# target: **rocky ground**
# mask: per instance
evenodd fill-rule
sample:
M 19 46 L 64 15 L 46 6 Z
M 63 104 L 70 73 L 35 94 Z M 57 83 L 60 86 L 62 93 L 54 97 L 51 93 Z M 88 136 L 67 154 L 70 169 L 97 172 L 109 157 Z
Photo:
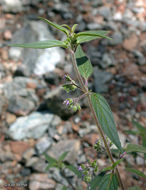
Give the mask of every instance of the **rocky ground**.
M 0 93 L 0 183 L 1 189 L 12 189 L 9 185 L 14 184 L 13 189 L 45 190 L 61 190 L 63 184 L 68 186 L 68 182 L 61 176 L 57 169 L 52 169 L 48 172 L 45 172 L 46 162 L 43 153 L 45 152 L 50 155 L 57 157 L 65 151 L 69 150 L 70 152 L 67 157 L 68 162 L 75 164 L 76 166 L 86 162 L 88 158 L 93 159 L 98 158 L 98 164 L 102 167 L 108 165 L 105 153 L 97 154 L 92 147 L 99 136 L 95 124 L 92 119 L 86 100 L 81 102 L 82 107 L 82 111 L 78 113 L 74 113 L 66 109 L 62 102 L 68 95 L 63 92 L 60 86 L 63 82 L 62 76 L 67 73 L 75 78 L 69 55 L 64 49 L 58 48 L 40 50 L 24 49 L 9 47 L 6 45 L 11 42 L 23 43 L 48 39 L 64 39 L 63 34 L 49 27 L 43 22 L 38 20 L 38 16 L 44 17 L 59 24 L 65 23 L 71 25 L 75 23 L 79 24 L 77 31 L 102 29 L 110 31 L 111 40 L 97 40 L 83 45 L 84 49 L 90 58 L 94 68 L 93 76 L 90 78 L 89 85 L 92 90 L 103 94 L 107 99 L 112 109 L 118 126 L 120 139 L 124 147 L 127 142 L 136 143 L 141 143 L 140 138 L 125 133 L 126 129 L 134 130 L 130 120 L 135 119 L 144 125 L 146 123 L 144 110 L 146 105 L 145 96 L 145 88 L 146 59 L 144 53 L 146 50 L 146 5 L 143 0 L 95 0 L 91 1 L 87 0 L 54 0 L 50 1 L 46 0 L 0 0 Z M 119 168 L 126 187 L 126 188 L 135 184 L 142 187 L 143 183 L 141 179 L 123 170 L 123 163 Z M 131 163 L 140 169 L 144 170 L 143 159 L 139 154 L 134 160 L 132 156 L 127 155 L 127 162 Z M 70 179 L 73 185 L 79 183 L 72 173 L 66 171 L 65 175 Z

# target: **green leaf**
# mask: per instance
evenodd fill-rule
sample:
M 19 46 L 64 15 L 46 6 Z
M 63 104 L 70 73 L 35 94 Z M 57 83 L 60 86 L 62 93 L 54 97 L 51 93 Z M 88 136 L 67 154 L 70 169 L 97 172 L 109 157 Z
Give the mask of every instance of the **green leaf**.
M 105 35 L 109 32 L 108 31 L 104 31 L 102 30 L 100 31 L 86 31 L 77 33 L 76 38 L 77 36 L 77 43 L 79 44 L 93 40 L 99 38 L 103 38 L 112 39 Z
M 93 72 L 93 68 L 90 61 L 89 60 L 83 51 L 80 45 L 79 45 L 76 50 L 75 55 L 77 64 L 79 71 L 83 78 L 84 77 L 86 79 L 88 79 L 92 73 Z
M 146 153 L 146 147 L 140 146 L 142 145 L 132 144 L 128 144 L 125 150 L 127 153 L 133 152 L 137 152 Z
M 133 187 L 128 188 L 128 190 L 143 190 L 141 188 L 137 186 L 133 186 Z
M 45 169 L 46 173 L 50 168 L 57 166 L 56 164 L 48 164 L 48 165 Z
M 91 95 L 91 101 L 93 106 L 99 122 L 104 132 L 109 138 L 116 146 L 120 151 L 121 153 L 123 152 L 117 131 L 113 116 L 112 112 L 107 102 L 104 97 L 99 94 L 93 93 Z
M 131 168 L 126 168 L 126 170 L 132 173 L 134 173 L 141 177 L 146 178 L 146 175 L 142 172 L 138 170 Z
M 104 176 L 101 180 L 99 184 L 98 189 L 103 190 L 118 190 L 118 180 L 116 176 L 116 174 L 108 174 Z
M 76 175 L 79 177 L 77 178 L 81 178 L 82 176 L 81 172 L 79 171 L 78 170 L 74 165 L 69 164 L 69 165 L 65 163 L 64 163 L 66 168 L 67 168 L 71 171 Z
M 90 185 L 88 189 L 89 190 L 96 190 L 99 184 L 103 177 L 102 175 L 97 175 L 97 177 L 96 175 L 90 183 Z
M 42 49 L 56 47 L 62 47 L 66 48 L 66 46 L 64 42 L 63 41 L 55 40 L 45 40 L 47 41 L 34 42 L 30 43 L 18 44 L 9 44 L 9 46 L 16 47 L 29 48 L 38 49 Z
M 78 24 L 74 24 L 71 30 L 73 34 L 74 32 L 75 31 L 77 26 L 78 26 Z
M 65 84 L 62 86 L 64 90 L 68 93 L 71 91 L 74 91 L 77 87 L 75 85 L 69 84 Z
M 43 155 L 45 155 L 45 159 L 51 164 L 57 163 L 57 160 L 54 158 L 46 154 Z
M 68 151 L 64 152 L 59 158 L 58 161 L 63 161 L 69 152 L 70 151 Z
M 68 35 L 68 30 L 62 26 L 48 20 L 44 18 L 40 17 L 37 17 L 40 19 L 46 22 L 50 25 L 63 32 Z
M 67 190 L 67 187 L 64 186 L 62 189 L 63 190 Z

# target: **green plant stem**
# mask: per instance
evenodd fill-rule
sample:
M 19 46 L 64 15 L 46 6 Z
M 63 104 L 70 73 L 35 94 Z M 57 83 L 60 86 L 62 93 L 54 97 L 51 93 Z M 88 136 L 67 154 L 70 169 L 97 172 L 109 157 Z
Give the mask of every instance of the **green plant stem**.
M 112 156 L 111 152 L 105 137 L 104 134 L 104 133 L 98 121 L 98 119 L 96 115 L 95 111 L 92 105 L 89 93 L 86 92 L 88 92 L 88 88 L 86 87 L 80 74 L 78 69 L 76 61 L 75 54 L 73 50 L 70 50 L 72 61 L 77 77 L 80 84 L 84 93 L 87 93 L 87 95 L 89 106 L 93 115 L 95 121 L 100 134 L 102 138 L 107 152 L 110 159 L 112 163 L 113 164 L 114 164 L 114 160 Z M 116 171 L 118 179 L 120 185 L 122 190 L 124 190 L 124 186 L 121 179 L 119 172 L 117 167 L 116 166 Z

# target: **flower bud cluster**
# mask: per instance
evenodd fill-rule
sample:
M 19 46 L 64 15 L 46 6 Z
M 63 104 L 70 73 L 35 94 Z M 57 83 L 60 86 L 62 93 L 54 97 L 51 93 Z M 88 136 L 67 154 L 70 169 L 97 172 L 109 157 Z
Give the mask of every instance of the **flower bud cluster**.
M 76 111 L 81 109 L 80 105 L 77 103 L 75 102 L 77 101 L 72 100 L 74 99 L 68 98 L 62 103 L 65 104 L 67 107 L 68 105 L 68 108 L 72 109 L 75 113 Z
M 85 164 L 81 164 L 83 165 L 79 166 L 78 171 L 81 172 L 82 176 L 82 180 L 86 182 L 88 184 L 89 184 L 95 175 L 98 171 L 98 167 L 96 159 L 95 161 L 93 161 L 87 160 L 89 161 Z

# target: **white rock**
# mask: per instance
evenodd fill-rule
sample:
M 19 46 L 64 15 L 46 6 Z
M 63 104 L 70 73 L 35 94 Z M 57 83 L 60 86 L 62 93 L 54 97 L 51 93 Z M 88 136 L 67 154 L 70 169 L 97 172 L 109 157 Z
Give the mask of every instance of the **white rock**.
M 10 127 L 8 132 L 12 139 L 16 140 L 20 140 L 28 138 L 32 138 L 37 139 L 41 137 L 45 132 L 51 123 L 51 122 L 53 118 L 53 114 L 47 113 L 43 113 L 35 112 L 27 116 L 18 118 L 15 123 L 13 123 Z

